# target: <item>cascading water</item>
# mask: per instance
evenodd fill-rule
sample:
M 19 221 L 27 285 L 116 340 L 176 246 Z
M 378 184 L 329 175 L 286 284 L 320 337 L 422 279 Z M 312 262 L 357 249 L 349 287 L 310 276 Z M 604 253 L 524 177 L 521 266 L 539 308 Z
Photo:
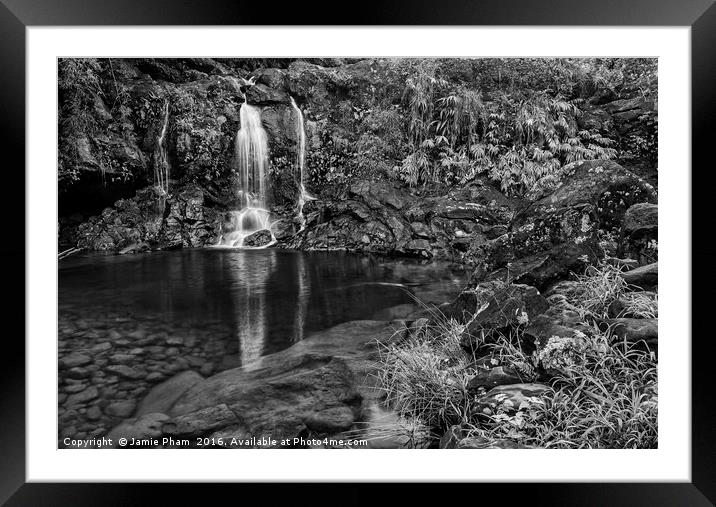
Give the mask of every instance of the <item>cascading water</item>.
M 167 137 L 169 118 L 169 101 L 165 100 L 163 108 L 163 114 L 164 116 L 162 128 L 156 142 L 154 157 L 154 184 L 160 191 L 163 198 L 168 194 L 169 188 L 169 179 L 170 169 L 167 148 Z
M 291 104 L 297 116 L 296 126 L 297 148 L 297 160 L 296 165 L 298 169 L 299 197 L 298 195 L 298 218 L 300 225 L 300 230 L 305 229 L 305 218 L 303 214 L 303 208 L 306 202 L 310 200 L 316 199 L 308 193 L 305 186 L 305 151 L 306 147 L 304 122 L 303 115 L 292 96 L 291 99 Z
M 234 168 L 238 175 L 238 186 L 239 210 L 229 212 L 227 218 L 222 225 L 222 234 L 217 246 L 232 247 L 244 247 L 244 238 L 261 230 L 267 230 L 271 235 L 271 245 L 275 240 L 271 228 L 270 214 L 266 206 L 266 171 L 269 164 L 267 134 L 263 128 L 259 109 L 244 103 L 240 109 L 240 127 L 235 140 Z

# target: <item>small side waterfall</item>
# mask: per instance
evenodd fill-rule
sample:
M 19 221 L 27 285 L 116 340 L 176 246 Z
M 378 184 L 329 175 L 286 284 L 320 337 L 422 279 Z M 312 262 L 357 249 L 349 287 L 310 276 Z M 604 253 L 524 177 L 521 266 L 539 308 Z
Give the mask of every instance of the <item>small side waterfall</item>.
M 267 134 L 263 128 L 259 109 L 244 103 L 240 109 L 240 127 L 235 140 L 234 168 L 238 176 L 238 189 L 239 209 L 228 213 L 227 219 L 222 225 L 222 234 L 217 246 L 232 247 L 243 247 L 245 238 L 254 233 L 266 229 L 271 235 L 271 245 L 275 240 L 271 228 L 270 214 L 267 208 L 266 180 L 269 161 Z
M 304 120 L 302 112 L 291 96 L 291 104 L 297 116 L 296 126 L 297 148 L 297 160 L 296 164 L 298 175 L 299 192 L 298 201 L 298 217 L 301 232 L 305 227 L 305 218 L 303 214 L 303 208 L 306 202 L 310 200 L 316 199 L 307 192 L 305 184 L 305 154 L 306 146 Z
M 162 128 L 156 142 L 154 156 L 154 185 L 160 190 L 164 197 L 169 193 L 169 181 L 170 169 L 168 155 L 167 138 L 169 119 L 169 101 L 165 100 L 163 108 L 164 116 Z

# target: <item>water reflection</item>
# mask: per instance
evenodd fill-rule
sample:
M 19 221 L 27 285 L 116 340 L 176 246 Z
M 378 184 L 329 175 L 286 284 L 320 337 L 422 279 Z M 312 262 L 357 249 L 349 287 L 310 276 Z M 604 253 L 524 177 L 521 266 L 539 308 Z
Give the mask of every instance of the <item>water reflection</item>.
M 218 370 L 249 363 L 264 355 L 279 351 L 315 332 L 349 320 L 370 319 L 379 312 L 395 306 L 415 303 L 403 286 L 419 291 L 422 287 L 441 288 L 454 294 L 462 284 L 462 277 L 456 277 L 446 269 L 401 263 L 382 263 L 370 258 L 342 253 L 295 252 L 276 250 L 224 250 L 206 249 L 155 253 L 130 256 L 97 256 L 72 257 L 60 262 L 59 279 L 60 321 L 69 323 L 61 328 L 61 339 L 69 338 L 78 321 L 86 329 L 114 330 L 114 335 L 131 340 L 133 336 L 159 336 L 152 344 L 167 340 L 176 345 L 181 356 L 197 356 L 215 363 Z

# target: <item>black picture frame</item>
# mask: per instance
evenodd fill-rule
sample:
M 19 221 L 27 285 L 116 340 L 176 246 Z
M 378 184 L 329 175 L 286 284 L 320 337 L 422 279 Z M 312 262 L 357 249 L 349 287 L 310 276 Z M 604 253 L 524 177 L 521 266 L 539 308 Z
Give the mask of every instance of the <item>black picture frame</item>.
M 12 505 L 131 505 L 146 497 L 146 484 L 42 484 L 25 482 L 25 388 L 26 382 L 24 333 L 25 271 L 33 268 L 26 263 L 25 239 L 25 28 L 43 25 L 279 25 L 290 24 L 363 25 L 535 25 L 680 26 L 691 27 L 692 93 L 692 269 L 697 275 L 692 294 L 692 483 L 659 484 L 551 484 L 509 485 L 510 500 L 525 495 L 533 505 L 710 505 L 716 501 L 716 405 L 710 373 L 713 349 L 710 328 L 711 301 L 706 292 L 714 279 L 713 265 L 716 249 L 710 246 L 708 225 L 711 221 L 709 177 L 713 178 L 711 147 L 715 133 L 716 47 L 716 7 L 711 0 L 603 0 L 599 2 L 564 0 L 492 0 L 488 1 L 444 0 L 438 4 L 401 0 L 388 3 L 362 2 L 340 19 L 319 19 L 317 13 L 337 10 L 300 3 L 280 7 L 266 2 L 240 3 L 234 0 L 114 0 L 106 2 L 88 2 L 81 0 L 0 0 L 0 121 L 5 195 L 1 199 L 6 219 L 4 241 L 0 242 L 0 253 L 4 263 L 4 279 L 13 283 L 4 304 L 5 324 L 20 323 L 17 330 L 5 334 L 0 385 L 0 501 Z M 158 486 L 167 504 L 170 496 L 187 494 L 184 487 Z M 492 488 L 504 495 L 506 485 L 480 485 L 480 497 L 485 499 Z M 253 485 L 240 485 L 243 499 L 262 493 L 252 492 Z M 357 495 L 342 491 L 341 498 L 366 503 Z M 320 495 L 329 501 L 334 494 L 326 489 Z

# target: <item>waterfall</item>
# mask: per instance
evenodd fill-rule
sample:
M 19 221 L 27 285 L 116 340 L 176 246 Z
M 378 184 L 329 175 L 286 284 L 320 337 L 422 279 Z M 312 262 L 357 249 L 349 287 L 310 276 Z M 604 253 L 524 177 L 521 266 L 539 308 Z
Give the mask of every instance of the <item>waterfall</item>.
M 240 128 L 235 139 L 235 168 L 239 175 L 239 198 L 241 207 L 266 208 L 266 184 L 265 179 L 268 162 L 268 151 L 267 134 L 263 128 L 259 109 L 244 103 L 240 109 Z
M 302 112 L 291 96 L 291 104 L 297 116 L 296 127 L 297 149 L 297 157 L 296 166 L 298 170 L 298 182 L 299 186 L 298 205 L 298 217 L 301 232 L 305 227 L 305 218 L 303 214 L 303 208 L 306 202 L 310 200 L 316 199 L 308 193 L 305 186 L 305 152 L 306 146 L 304 121 Z
M 239 209 L 229 213 L 222 226 L 222 234 L 217 246 L 232 247 L 243 247 L 244 239 L 248 236 L 261 230 L 268 230 L 271 234 L 271 243 L 275 241 L 271 228 L 270 213 L 267 208 L 266 179 L 269 160 L 267 135 L 262 125 L 260 110 L 244 102 L 240 109 L 240 127 L 235 138 L 234 163 L 234 169 L 238 175 L 238 191 Z
M 169 189 L 169 163 L 167 151 L 167 134 L 169 119 L 169 101 L 165 100 L 163 108 L 164 116 L 162 128 L 156 142 L 154 158 L 154 184 L 161 192 L 163 197 L 167 196 Z

